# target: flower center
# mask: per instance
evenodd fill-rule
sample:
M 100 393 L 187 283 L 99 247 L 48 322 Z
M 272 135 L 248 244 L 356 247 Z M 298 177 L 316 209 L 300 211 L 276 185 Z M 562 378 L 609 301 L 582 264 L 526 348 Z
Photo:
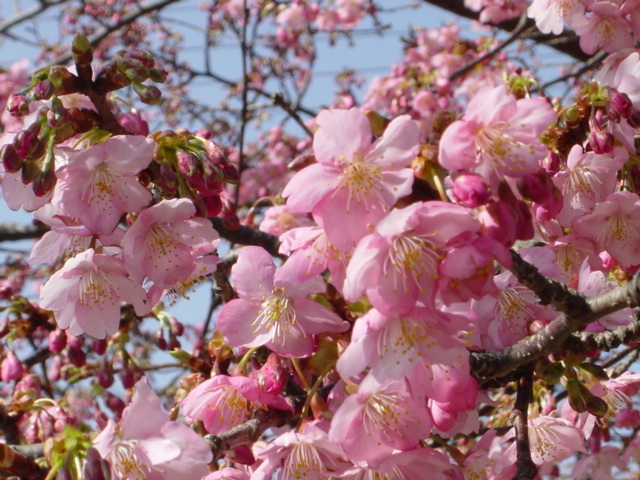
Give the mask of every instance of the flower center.
M 260 332 L 270 332 L 272 341 L 279 339 L 284 346 L 286 338 L 291 332 L 296 324 L 296 314 L 293 305 L 293 301 L 289 298 L 284 296 L 284 288 L 275 286 L 271 297 L 263 297 L 260 310 L 256 319 L 252 323 L 253 333 L 257 335 Z M 300 328 L 298 324 L 297 328 Z
M 134 440 L 121 440 L 115 447 L 111 455 L 111 463 L 118 476 L 122 480 L 147 480 L 151 472 L 148 465 L 141 464 L 135 453 L 135 446 L 138 442 Z
M 476 135 L 476 151 L 484 156 L 500 171 L 505 171 L 513 173 L 518 173 L 524 171 L 525 161 L 520 158 L 520 154 L 523 144 L 504 132 L 500 127 L 509 127 L 508 123 L 501 122 L 496 124 L 486 126 L 480 129 Z M 505 161 L 508 156 L 509 162 Z
M 396 395 L 385 393 L 377 393 L 368 397 L 366 401 L 363 416 L 363 425 L 366 433 L 380 439 L 381 434 L 386 437 L 386 443 L 393 445 L 396 438 L 405 436 L 403 432 L 409 427 L 404 418 L 409 412 L 400 405 L 401 402 L 406 404 L 406 401 Z
M 174 251 L 178 245 L 178 243 L 170 231 L 167 224 L 163 223 L 154 223 L 146 233 L 146 237 L 149 247 L 149 251 L 148 253 L 152 258 L 163 257 Z
M 321 478 L 325 470 L 322 462 L 316 448 L 306 442 L 301 442 L 293 447 L 286 460 L 283 471 L 283 480 L 298 480 L 310 478 Z
M 110 277 L 106 275 L 102 272 L 97 270 L 89 269 L 81 277 L 79 284 L 79 299 L 81 304 L 90 308 L 96 305 L 103 305 L 107 303 L 119 304 L 119 299 L 117 295 L 114 295 L 114 291 L 117 291 L 117 287 Z
M 90 204 L 95 202 L 99 203 L 106 202 L 110 202 L 114 189 L 114 184 L 117 180 L 112 171 L 103 165 L 99 165 L 90 173 L 89 187 L 85 196 L 86 202 Z
M 218 413 L 217 417 L 219 423 L 238 425 L 247 420 L 249 409 L 249 402 L 237 389 L 229 385 L 221 385 L 216 389 L 219 393 L 216 402 L 206 406 Z
M 381 184 L 381 170 L 377 167 L 369 165 L 361 161 L 355 161 L 346 165 L 339 177 L 339 189 L 344 189 L 348 190 L 347 209 L 346 213 L 349 213 L 352 199 L 359 205 L 363 204 L 368 208 L 370 200 L 377 199 L 377 203 L 383 204 Z
M 388 320 L 378 339 L 378 352 L 381 356 L 386 353 L 390 353 L 393 355 L 402 354 L 410 363 L 414 361 L 415 357 L 419 357 L 423 354 L 418 349 L 417 344 L 428 339 L 427 332 L 423 329 L 419 323 L 414 320 L 405 318 L 393 318 Z
M 567 181 L 563 184 L 562 192 L 564 196 L 568 196 L 572 201 L 580 201 L 582 197 L 589 200 L 595 200 L 595 191 L 594 186 L 599 186 L 603 183 L 598 176 L 594 175 L 587 169 L 581 166 L 576 166 L 569 174 Z
M 619 244 L 623 247 L 632 248 L 638 243 L 638 234 L 631 224 L 628 217 L 626 215 L 616 214 L 608 218 L 604 231 L 605 239 L 604 243 L 606 250 L 615 244 Z
M 396 293 L 400 287 L 407 294 L 411 284 L 419 285 L 420 280 L 425 274 L 432 278 L 437 278 L 438 264 L 440 257 L 434 244 L 425 238 L 418 236 L 401 235 L 393 241 L 387 257 L 383 265 L 383 273 L 386 277 L 391 267 L 398 273 L 393 288 Z M 422 288 L 419 293 L 424 294 L 425 292 Z M 399 284 L 401 280 L 402 285 Z

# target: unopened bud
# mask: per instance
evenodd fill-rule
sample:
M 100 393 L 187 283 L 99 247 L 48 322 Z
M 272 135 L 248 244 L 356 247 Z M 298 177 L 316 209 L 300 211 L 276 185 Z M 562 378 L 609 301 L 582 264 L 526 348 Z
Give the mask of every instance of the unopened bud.
M 589 144 L 594 152 L 594 153 L 599 154 L 604 154 L 609 153 L 613 150 L 614 144 L 614 137 L 611 133 L 600 130 L 596 130 L 589 133 L 588 140 Z
M 454 198 L 464 205 L 470 208 L 475 208 L 479 206 L 484 205 L 491 199 L 491 191 L 488 182 L 482 176 L 471 173 L 464 173 L 457 176 L 454 181 L 452 191 Z
M 70 116 L 69 112 L 65 109 L 60 100 L 56 97 L 52 102 L 51 109 L 47 113 L 47 122 L 49 126 L 55 129 L 63 127 L 70 120 Z
M 21 378 L 24 370 L 22 364 L 16 356 L 11 350 L 7 350 L 1 364 L 0 369 L 0 377 L 4 383 L 9 383 L 10 381 L 17 380 Z
M 99 452 L 94 448 L 92 447 L 87 450 L 86 459 L 83 471 L 83 480 L 111 480 L 111 469 L 108 461 L 102 458 Z
M 165 69 L 160 65 L 156 64 L 154 67 L 149 70 L 149 77 L 153 82 L 158 83 L 164 83 L 167 77 L 167 73 Z
M 151 53 L 144 50 L 139 49 L 135 49 L 125 53 L 124 58 L 124 62 L 128 64 L 134 63 L 138 63 L 143 66 L 147 69 L 154 67 L 155 61 Z
M 91 49 L 91 45 L 89 41 L 86 36 L 80 33 L 76 33 L 72 41 L 72 46 L 71 50 L 73 59 L 76 64 L 81 65 L 89 65 L 93 59 L 93 55 Z
M 141 101 L 146 104 L 151 105 L 156 105 L 160 103 L 162 95 L 160 91 L 157 87 L 134 83 L 133 86 L 134 91 L 137 93 Z
M 32 187 L 33 191 L 36 196 L 41 197 L 45 196 L 51 192 L 55 186 L 57 182 L 57 178 L 53 169 L 47 169 L 49 170 L 42 171 L 37 174 L 33 180 Z
M 7 103 L 7 109 L 12 117 L 22 117 L 28 115 L 30 110 L 29 107 L 29 103 L 27 97 L 23 94 L 17 93 L 11 95 Z
M 67 343 L 67 335 L 63 330 L 59 329 L 54 329 L 48 336 L 49 343 L 48 346 L 49 351 L 55 354 L 61 353 L 65 347 Z
M 47 79 L 46 79 L 37 83 L 34 88 L 33 93 L 34 99 L 39 100 L 46 100 L 50 99 L 54 92 L 54 87 L 52 83 Z
M 263 366 L 258 373 L 257 381 L 263 391 L 274 394 L 281 393 L 286 385 L 287 377 L 285 369 L 282 366 L 279 354 L 271 353 Z
M 22 167 L 21 172 L 21 180 L 23 184 L 27 185 L 34 181 L 36 177 L 40 172 L 40 167 L 38 162 L 34 161 L 25 161 Z
M 16 152 L 15 147 L 11 144 L 4 144 L 0 149 L 0 158 L 2 162 L 5 172 L 14 173 L 19 171 L 22 167 L 24 160 Z
M 177 166 L 178 172 L 182 175 L 186 177 L 190 177 L 194 175 L 198 172 L 199 163 L 199 158 L 192 152 L 181 149 L 176 150 Z
M 611 98 L 609 105 L 609 114 L 614 113 L 612 114 L 617 115 L 623 118 L 629 118 L 631 115 L 633 107 L 632 101 L 626 93 L 611 90 L 609 94 Z

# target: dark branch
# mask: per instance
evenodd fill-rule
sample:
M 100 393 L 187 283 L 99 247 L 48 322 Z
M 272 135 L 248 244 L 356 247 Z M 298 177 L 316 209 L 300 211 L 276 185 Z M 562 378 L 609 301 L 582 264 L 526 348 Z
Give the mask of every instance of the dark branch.
M 18 241 L 28 239 L 39 239 L 49 228 L 33 225 L 26 225 L 14 223 L 4 223 L 0 225 L 0 242 L 9 241 Z
M 225 227 L 222 220 L 218 216 L 210 219 L 214 227 L 220 236 L 233 243 L 244 245 L 250 245 L 261 246 L 273 256 L 280 256 L 278 250 L 280 243 L 278 238 L 274 236 L 250 227 L 242 226 L 236 230 L 232 230 Z
M 575 33 L 570 31 L 560 36 L 549 34 L 543 34 L 536 29 L 535 32 L 525 37 L 520 38 L 530 40 L 538 44 L 545 45 L 582 62 L 586 61 L 591 57 L 582 51 L 579 44 L 579 38 Z M 464 0 L 422 0 L 426 3 L 433 5 L 453 13 L 458 16 L 478 21 L 479 13 L 464 7 Z M 509 19 L 494 26 L 504 31 L 510 32 L 514 31 L 517 27 L 519 19 Z M 535 27 L 535 22 L 531 19 L 527 19 L 524 28 Z
M 516 400 L 512 415 L 513 414 L 516 431 L 516 460 L 517 470 L 512 480 L 532 480 L 536 477 L 537 471 L 537 466 L 532 462 L 528 430 L 528 406 L 532 399 L 533 385 L 533 370 L 530 365 L 525 375 L 520 378 L 518 383 Z

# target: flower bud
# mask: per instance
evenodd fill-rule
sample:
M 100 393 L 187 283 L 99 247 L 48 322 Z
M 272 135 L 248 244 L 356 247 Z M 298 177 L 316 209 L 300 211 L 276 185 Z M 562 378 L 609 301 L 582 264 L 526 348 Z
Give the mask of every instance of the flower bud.
M 28 115 L 30 111 L 29 104 L 27 97 L 23 94 L 19 93 L 14 93 L 16 94 L 11 94 L 7 103 L 7 109 L 12 117 L 22 117 Z
M 206 211 L 205 215 L 207 219 L 208 218 L 214 217 L 218 215 L 222 211 L 223 207 L 223 203 L 221 199 L 217 194 L 212 196 L 202 197 Z
M 71 364 L 79 368 L 80 368 L 86 365 L 86 355 L 83 350 L 67 349 L 67 355 L 68 359 Z
M 133 387 L 137 381 L 135 373 L 132 369 L 125 365 L 120 372 L 120 379 L 124 388 L 128 389 Z
M 275 353 L 271 353 L 263 366 L 258 373 L 257 381 L 262 390 L 268 393 L 277 394 L 281 393 L 283 391 L 287 381 L 287 377 L 286 372 L 281 363 L 279 355 Z
M 34 123 L 26 129 L 21 131 L 14 137 L 13 144 L 16 152 L 21 158 L 26 159 L 30 158 L 36 150 L 38 150 L 40 140 L 38 136 L 40 130 L 40 126 L 38 123 Z
M 0 377 L 4 383 L 8 383 L 14 380 L 17 380 L 21 378 L 24 370 L 22 364 L 16 356 L 11 350 L 7 350 L 0 366 Z
M 102 367 L 98 372 L 97 379 L 100 386 L 105 389 L 111 387 L 114 382 L 114 377 L 112 369 L 110 365 L 105 362 Z
M 614 144 L 614 136 L 610 133 L 599 129 L 590 132 L 588 139 L 589 144 L 594 152 L 594 153 L 599 154 L 604 154 L 609 153 L 613 150 Z
M 155 335 L 156 343 L 159 349 L 164 351 L 167 350 L 167 342 L 165 338 L 164 337 L 164 331 L 161 327 L 160 329 L 158 329 Z
M 609 93 L 611 99 L 609 105 L 609 115 L 613 114 L 623 118 L 629 118 L 631 115 L 633 107 L 632 101 L 626 93 L 616 91 L 612 89 Z
M 490 186 L 486 180 L 479 175 L 471 173 L 464 173 L 457 176 L 454 181 L 452 192 L 457 201 L 470 208 L 475 208 L 479 206 L 484 205 L 490 200 L 491 196 Z
M 165 83 L 167 76 L 167 71 L 160 65 L 156 64 L 154 67 L 149 70 L 149 77 L 153 82 L 158 83 Z
M 200 164 L 198 156 L 193 153 L 193 152 L 181 149 L 176 150 L 177 165 L 177 169 L 180 174 L 186 177 L 192 177 L 198 172 Z
M 21 180 L 23 184 L 27 185 L 31 183 L 36 177 L 40 172 L 40 168 L 38 162 L 34 161 L 26 161 L 23 165 L 21 171 Z
M 99 453 L 95 448 L 92 447 L 87 450 L 86 457 L 86 461 L 83 470 L 83 480 L 111 480 L 111 469 L 108 461 L 102 458 Z
M 151 53 L 141 49 L 133 49 L 133 50 L 126 52 L 124 56 L 124 63 L 129 64 L 135 63 L 140 65 L 147 69 L 149 69 L 155 66 L 155 61 Z
M 98 355 L 103 355 L 107 352 L 108 343 L 106 339 L 93 339 L 91 347 L 94 352 Z
M 80 33 L 76 33 L 72 41 L 72 45 L 71 50 L 73 61 L 78 65 L 90 65 L 93 59 L 93 55 L 91 49 L 91 45 L 87 37 Z
M 23 158 L 20 157 L 17 153 L 14 146 L 11 144 L 4 144 L 0 149 L 0 158 L 2 162 L 5 172 L 14 173 L 20 171 L 24 162 Z
M 64 349 L 67 343 L 67 335 L 62 329 L 56 329 L 49 333 L 48 338 L 49 342 L 48 347 L 49 351 L 55 354 L 61 353 Z
M 118 122 L 130 133 L 136 135 L 143 135 L 145 136 L 149 134 L 149 127 L 146 121 L 145 121 L 138 115 L 130 112 L 126 112 L 118 118 Z
M 552 176 L 556 174 L 560 171 L 561 161 L 560 155 L 553 151 L 551 151 L 547 159 L 543 162 L 543 166 L 545 170 L 548 174 Z
M 55 129 L 63 127 L 70 120 L 70 116 L 69 112 L 65 109 L 60 100 L 57 97 L 52 100 L 51 109 L 47 113 L 47 124 L 51 127 Z
M 138 95 L 141 101 L 146 104 L 151 105 L 156 105 L 160 103 L 162 95 L 160 91 L 157 87 L 145 85 L 137 83 L 133 83 L 133 89 Z
M 32 187 L 34 194 L 38 197 L 43 197 L 47 195 L 52 191 L 55 186 L 57 182 L 57 178 L 52 167 L 50 170 L 41 171 L 37 174 L 33 180 Z
M 52 83 L 47 79 L 46 79 L 37 83 L 33 91 L 33 95 L 35 100 L 46 100 L 50 99 L 54 92 L 54 87 Z

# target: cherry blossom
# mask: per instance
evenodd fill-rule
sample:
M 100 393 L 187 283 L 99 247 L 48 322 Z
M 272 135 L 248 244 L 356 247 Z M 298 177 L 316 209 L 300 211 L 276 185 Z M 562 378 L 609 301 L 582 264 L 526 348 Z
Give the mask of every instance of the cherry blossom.
M 545 100 L 532 98 L 518 99 L 508 93 L 503 85 L 493 88 L 484 88 L 470 101 L 466 112 L 462 119 L 455 122 L 446 129 L 441 139 L 439 161 L 444 168 L 455 170 L 463 169 L 477 173 L 491 181 L 492 186 L 496 186 L 496 179 L 504 176 L 518 177 L 537 172 L 539 165 L 539 161 L 545 157 L 546 150 L 538 138 L 543 131 L 556 120 L 556 114 Z
M 237 262 L 232 269 L 235 287 L 240 297 L 224 305 L 218 316 L 217 327 L 225 336 L 230 345 L 238 347 L 254 347 L 264 345 L 281 355 L 302 357 L 310 355 L 313 350 L 313 334 L 342 332 L 348 328 L 348 323 L 341 320 L 336 314 L 320 304 L 306 298 L 311 294 L 322 292 L 326 288 L 324 282 L 317 276 L 300 284 L 291 274 L 289 269 L 282 267 L 277 270 L 269 254 L 262 247 L 244 247 L 239 253 Z
M 257 408 L 271 407 L 282 410 L 291 410 L 292 406 L 281 396 L 264 392 L 260 387 L 257 380 L 239 376 L 216 375 L 200 384 L 190 392 L 181 404 L 184 413 L 188 418 L 202 420 L 206 430 L 212 434 L 217 434 L 227 431 L 250 418 L 253 411 Z
M 169 288 L 177 283 L 186 281 L 196 273 L 203 274 L 211 272 L 220 259 L 214 255 L 210 255 L 218 245 L 218 236 L 208 220 L 201 218 L 191 218 L 197 213 L 193 201 L 186 199 L 162 200 L 163 201 L 142 211 L 126 232 L 122 240 L 123 256 L 132 278 L 141 283 L 145 276 L 160 288 Z
M 203 439 L 188 427 L 177 422 L 170 421 L 169 415 L 162 410 L 160 399 L 155 395 L 145 378 L 135 384 L 135 392 L 131 404 L 124 410 L 121 422 L 114 424 L 111 420 L 98 436 L 94 439 L 94 445 L 103 458 L 110 462 L 112 478 L 122 480 L 141 478 L 153 480 L 199 480 L 208 473 L 207 464 L 213 459 L 210 449 Z
M 59 180 L 54 191 L 52 202 L 59 204 L 61 213 L 79 220 L 94 233 L 111 233 L 115 228 L 123 213 L 139 211 L 151 201 L 151 193 L 141 185 L 136 176 L 140 171 L 148 166 L 152 159 L 154 142 L 142 136 L 115 136 L 108 139 L 103 144 L 98 144 L 81 151 L 58 152 L 66 157 L 68 163 L 55 172 Z
M 283 194 L 290 209 L 296 212 L 311 212 L 321 219 L 330 242 L 340 248 L 350 248 L 367 233 L 369 224 L 373 225 L 384 217 L 386 213 L 397 200 L 410 192 L 412 181 L 412 170 L 407 167 L 418 151 L 418 127 L 408 116 L 398 117 L 390 123 L 382 137 L 372 144 L 371 139 L 372 134 L 368 119 L 361 111 L 353 110 L 324 110 L 317 116 L 316 123 L 319 127 L 314 136 L 313 147 L 318 163 L 308 166 L 294 176 L 284 189 Z M 344 212 L 348 220 L 337 220 L 333 212 Z
M 60 270 L 53 274 L 40 291 L 40 306 L 45 309 L 52 310 L 55 314 L 56 321 L 61 328 L 68 329 L 70 334 L 75 335 L 86 333 L 96 338 L 104 338 L 115 333 L 118 329 L 120 317 L 120 300 L 125 301 L 133 305 L 138 315 L 145 315 L 149 310 L 146 293 L 141 286 L 129 278 L 123 261 L 115 257 L 96 253 L 94 249 L 89 249 L 73 257 L 68 259 Z

